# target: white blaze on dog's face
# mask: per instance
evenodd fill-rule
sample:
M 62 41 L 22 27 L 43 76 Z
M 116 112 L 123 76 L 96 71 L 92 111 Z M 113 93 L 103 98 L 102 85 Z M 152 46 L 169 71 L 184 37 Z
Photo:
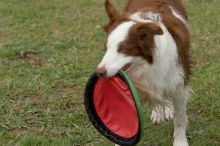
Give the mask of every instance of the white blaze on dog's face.
M 105 68 L 107 77 L 110 77 L 114 75 L 122 68 L 133 61 L 135 57 L 134 56 L 130 56 L 126 54 L 119 51 L 120 45 L 120 43 L 124 42 L 127 39 L 129 30 L 135 23 L 131 21 L 127 21 L 129 22 L 124 22 L 116 27 L 109 35 L 107 39 L 106 46 L 106 52 L 101 62 L 98 66 L 98 68 Z

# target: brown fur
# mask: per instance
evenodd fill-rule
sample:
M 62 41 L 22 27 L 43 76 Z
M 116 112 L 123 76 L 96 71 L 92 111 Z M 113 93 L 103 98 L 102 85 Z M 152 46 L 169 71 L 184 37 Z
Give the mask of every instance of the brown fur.
M 189 52 L 190 44 L 190 34 L 188 29 L 186 25 L 174 16 L 173 15 L 169 7 L 170 5 L 176 10 L 187 20 L 188 18 L 186 11 L 183 5 L 181 0 L 128 0 L 123 12 L 120 14 L 108 0 L 106 0 L 105 6 L 107 13 L 109 17 L 109 23 L 104 26 L 105 31 L 109 34 L 113 29 L 123 22 L 128 21 L 130 15 L 136 12 L 146 12 L 150 11 L 161 14 L 162 19 L 164 24 L 173 37 L 176 43 L 178 48 L 179 60 L 180 64 L 182 64 L 184 70 L 185 76 L 185 84 L 187 84 L 189 77 L 191 73 L 191 61 Z M 138 56 L 143 56 L 149 63 L 153 63 L 153 59 L 154 45 L 153 37 L 156 33 L 158 35 L 162 34 L 162 30 L 158 29 L 160 27 L 155 24 L 140 24 L 142 23 L 134 25 L 129 32 L 129 36 L 125 42 L 121 43 L 119 51 L 123 52 L 129 55 Z
M 153 37 L 156 35 L 163 34 L 163 32 L 159 26 L 152 23 L 140 23 L 136 24 L 130 29 L 128 37 L 125 41 L 121 43 L 119 47 L 119 51 L 129 55 L 136 56 L 143 56 L 151 65 L 153 62 L 153 58 L 154 46 L 155 46 Z

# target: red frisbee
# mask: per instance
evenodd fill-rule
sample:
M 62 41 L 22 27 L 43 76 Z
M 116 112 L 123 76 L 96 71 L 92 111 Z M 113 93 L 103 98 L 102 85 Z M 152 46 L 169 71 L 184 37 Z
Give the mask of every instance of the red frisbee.
M 134 145 L 139 142 L 143 132 L 142 112 L 138 96 L 131 82 L 128 78 L 124 72 L 120 71 L 117 75 L 108 79 L 99 78 L 96 73 L 92 75 L 87 83 L 85 91 L 85 105 L 88 116 L 91 121 L 98 131 L 110 140 L 120 145 Z

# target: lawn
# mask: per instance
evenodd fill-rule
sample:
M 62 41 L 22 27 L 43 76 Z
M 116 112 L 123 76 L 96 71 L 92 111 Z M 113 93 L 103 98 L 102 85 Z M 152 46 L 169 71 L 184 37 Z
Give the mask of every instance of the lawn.
M 72 146 L 81 146 L 85 145 L 90 146 L 111 146 L 112 144 L 97 132 L 90 123 L 85 112 L 83 104 L 83 93 L 84 87 L 89 75 L 94 71 L 104 52 L 103 45 L 105 34 L 99 26 L 105 23 L 107 19 L 103 6 L 104 0 L 1 0 L 0 3 L 0 146 Z M 192 32 L 192 54 L 194 61 L 193 75 L 190 82 L 195 92 L 189 100 L 188 109 L 189 125 L 187 135 L 191 146 L 220 146 L 220 6 L 220 0 L 186 0 L 186 4 L 190 20 L 190 25 Z M 145 118 L 145 135 L 139 146 L 170 146 L 172 143 L 172 133 L 173 129 L 171 121 L 165 123 L 160 126 L 154 126 L 149 119 L 150 111 L 145 104 L 144 112 Z M 116 3 L 121 5 L 122 0 L 117 0 Z

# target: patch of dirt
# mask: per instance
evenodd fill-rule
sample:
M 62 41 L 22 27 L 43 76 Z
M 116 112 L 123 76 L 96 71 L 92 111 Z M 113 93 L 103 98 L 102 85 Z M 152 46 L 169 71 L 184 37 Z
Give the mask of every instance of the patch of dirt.
M 43 97 L 42 93 L 38 92 L 39 93 L 35 93 L 32 95 L 28 96 L 24 96 L 25 100 L 26 100 L 34 105 L 41 104 L 41 102 L 43 98 Z
M 39 128 L 36 124 L 32 123 L 34 124 L 29 124 L 26 126 L 18 128 L 19 127 L 12 127 L 9 129 L 7 130 L 14 133 L 22 133 L 28 130 L 29 131 L 34 132 L 38 131 L 40 127 Z
M 25 60 L 29 62 L 34 65 L 39 66 L 41 66 L 48 63 L 48 61 L 46 59 L 42 58 L 38 52 L 30 51 L 26 51 L 28 52 L 25 52 L 21 54 L 19 54 L 12 58 L 12 60 L 16 61 L 19 60 Z
M 76 84 L 66 84 L 61 81 L 60 81 L 56 83 L 55 82 L 54 90 L 55 88 L 55 93 L 58 95 L 63 95 L 69 92 L 70 91 L 74 91 L 74 93 L 78 95 L 82 95 L 82 90 L 80 86 Z
M 80 86 L 76 84 L 68 84 L 64 83 L 61 81 L 60 81 L 56 83 L 54 87 L 55 92 L 54 93 L 57 97 L 68 98 L 70 97 L 70 93 L 71 95 L 73 91 L 74 93 L 74 95 L 81 97 L 82 97 L 83 93 L 82 95 L 82 90 Z M 84 106 L 84 102 L 83 99 L 77 102 L 69 102 L 65 104 L 65 105 L 60 108 L 63 110 L 68 111 L 69 109 L 73 109 L 80 108 Z M 72 99 L 72 96 L 71 97 Z
M 67 111 L 70 109 L 74 109 L 84 107 L 84 103 L 82 99 L 81 101 L 80 101 L 76 103 L 67 103 L 66 105 L 62 107 L 62 110 Z
M 53 29 L 54 34 L 59 35 L 61 29 L 60 25 L 56 24 L 52 24 L 54 25 L 51 25 L 52 31 Z

